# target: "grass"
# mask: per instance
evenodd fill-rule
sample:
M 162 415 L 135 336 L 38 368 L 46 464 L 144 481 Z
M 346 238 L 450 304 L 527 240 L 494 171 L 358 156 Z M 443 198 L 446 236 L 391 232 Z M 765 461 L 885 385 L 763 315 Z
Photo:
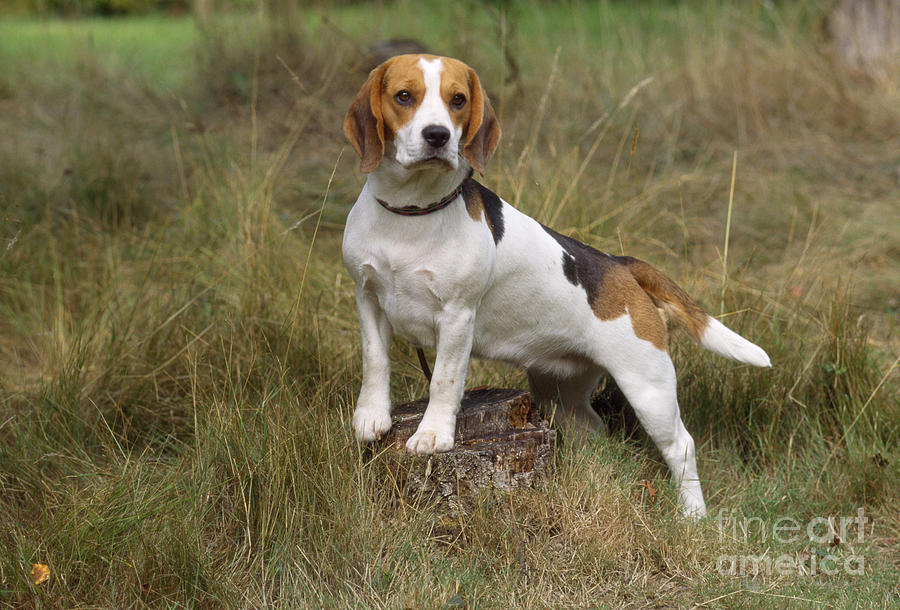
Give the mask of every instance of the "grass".
M 117 74 L 128 74 L 150 83 L 161 92 L 178 93 L 194 73 L 194 55 L 197 39 L 197 29 L 191 19 L 160 17 L 141 18 L 62 20 L 35 20 L 27 18 L 8 18 L 0 20 L 0 54 L 4 59 L 3 71 L 27 82 L 39 81 L 43 77 L 58 76 L 54 70 L 67 65 L 71 66 L 80 59 L 86 62 L 96 63 L 99 68 Z
M 153 18 L 78 22 L 0 21 L 0 454 L 0 604 L 15 606 L 559 607 L 636 606 L 889 606 L 896 595 L 900 407 L 896 287 L 900 279 L 897 90 L 832 62 L 816 28 L 816 4 L 747 6 L 518 3 L 505 13 L 475 5 L 398 2 L 374 10 L 360 5 L 265 18 L 228 16 L 197 29 L 189 20 Z M 519 208 L 601 249 L 641 257 L 664 269 L 733 328 L 766 348 L 776 367 L 765 372 L 724 362 L 676 336 L 672 343 L 686 425 L 695 437 L 711 518 L 696 524 L 680 521 L 660 456 L 642 434 L 618 425 L 608 439 L 561 438 L 553 481 L 518 495 L 474 497 L 465 511 L 451 517 L 403 494 L 386 457 L 356 444 L 348 423 L 360 380 L 359 339 L 351 286 L 339 259 L 342 222 L 363 181 L 338 126 L 365 73 L 362 54 L 377 39 L 411 33 L 430 46 L 476 65 L 502 118 L 505 137 L 484 181 Z M 394 345 L 394 399 L 424 396 L 426 387 L 408 345 Z M 468 384 L 525 385 L 522 373 L 499 364 L 473 363 Z M 869 520 L 860 543 L 853 529 L 834 547 L 818 517 L 855 517 L 861 507 Z M 727 559 L 785 556 L 797 564 L 785 573 L 727 569 Z M 801 524 L 802 535 L 775 540 L 772 532 L 786 518 Z M 33 563 L 49 564 L 51 580 L 35 586 L 28 579 Z M 820 565 L 829 555 L 840 570 L 830 575 Z

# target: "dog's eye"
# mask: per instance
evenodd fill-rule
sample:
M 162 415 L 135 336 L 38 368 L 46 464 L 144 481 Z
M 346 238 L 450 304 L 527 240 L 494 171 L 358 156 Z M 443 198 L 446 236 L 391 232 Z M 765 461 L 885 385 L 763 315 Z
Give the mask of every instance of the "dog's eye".
M 394 95 L 395 99 L 399 104 L 404 105 L 409 105 L 412 101 L 412 97 L 409 91 L 405 90 L 401 90 L 401 91 Z
M 466 103 L 466 96 L 460 93 L 456 93 L 451 99 L 450 102 L 450 106 L 454 109 L 461 109 Z

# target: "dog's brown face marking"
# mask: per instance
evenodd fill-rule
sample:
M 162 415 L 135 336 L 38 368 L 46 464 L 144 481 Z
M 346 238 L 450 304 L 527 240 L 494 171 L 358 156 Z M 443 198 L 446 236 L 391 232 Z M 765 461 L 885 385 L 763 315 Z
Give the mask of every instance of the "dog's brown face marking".
M 411 121 L 425 94 L 425 84 L 422 71 L 418 64 L 419 55 L 403 55 L 390 59 L 385 65 L 385 70 L 378 93 L 380 99 L 379 103 L 382 113 L 386 140 L 392 140 L 395 136 L 397 130 Z
M 451 120 L 455 126 L 463 129 L 463 140 L 465 141 L 471 126 L 473 100 L 480 96 L 480 91 L 476 93 L 474 89 L 476 84 L 480 90 L 480 86 L 471 76 L 475 74 L 466 64 L 451 58 L 442 58 L 443 69 L 441 75 L 440 96 L 451 115 Z
M 395 139 L 398 130 L 411 123 L 426 94 L 426 84 L 420 60 L 431 62 L 439 59 L 441 64 L 439 96 L 449 115 L 453 125 L 462 130 L 461 151 L 472 167 L 482 173 L 500 138 L 500 128 L 488 99 L 475 72 L 464 63 L 451 58 L 423 54 L 395 56 L 374 69 L 358 94 L 345 118 L 344 132 L 362 159 L 361 171 L 368 173 L 377 168 L 383 156 L 385 142 Z
M 615 319 L 627 313 L 630 317 L 635 334 L 638 338 L 648 341 L 661 350 L 666 351 L 668 337 L 667 328 L 653 301 L 641 287 L 626 266 L 616 257 L 605 254 L 575 240 L 543 227 L 563 248 L 563 271 L 567 279 L 574 285 L 580 285 L 585 291 L 588 302 L 597 317 L 603 321 Z
M 425 83 L 419 62 L 423 59 L 427 61 L 440 60 L 442 67 L 440 85 L 440 97 L 444 104 L 448 108 L 452 123 L 465 131 L 470 122 L 473 95 L 468 66 L 455 59 L 424 54 L 422 55 L 403 55 L 395 57 L 387 62 L 380 93 L 386 139 L 392 139 L 398 130 L 410 122 L 425 96 Z

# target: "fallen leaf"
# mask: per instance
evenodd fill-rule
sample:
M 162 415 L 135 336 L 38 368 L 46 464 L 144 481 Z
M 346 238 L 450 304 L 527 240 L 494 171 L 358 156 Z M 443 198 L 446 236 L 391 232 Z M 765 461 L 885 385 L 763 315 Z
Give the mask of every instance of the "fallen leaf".
M 641 485 L 647 489 L 650 500 L 652 503 L 655 499 L 656 494 L 654 489 L 650 481 L 645 479 L 641 481 Z
M 49 580 L 50 574 L 50 569 L 48 565 L 35 563 L 33 566 L 31 573 L 31 578 L 34 585 L 38 585 Z
M 838 536 L 834 536 L 832 541 L 829 542 L 829 546 L 833 548 L 841 544 L 841 540 Z

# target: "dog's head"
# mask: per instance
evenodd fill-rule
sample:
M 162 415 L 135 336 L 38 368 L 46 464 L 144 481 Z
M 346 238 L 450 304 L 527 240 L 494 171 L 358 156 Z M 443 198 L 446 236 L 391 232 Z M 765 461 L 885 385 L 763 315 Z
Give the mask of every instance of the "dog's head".
M 359 92 L 344 120 L 344 132 L 361 158 L 361 171 L 365 174 L 377 169 L 387 151 L 405 169 L 435 167 L 449 170 L 458 168 L 460 154 L 476 170 L 482 173 L 500 138 L 500 128 L 490 103 L 474 70 L 458 60 L 430 55 L 401 55 L 392 58 L 374 69 Z

